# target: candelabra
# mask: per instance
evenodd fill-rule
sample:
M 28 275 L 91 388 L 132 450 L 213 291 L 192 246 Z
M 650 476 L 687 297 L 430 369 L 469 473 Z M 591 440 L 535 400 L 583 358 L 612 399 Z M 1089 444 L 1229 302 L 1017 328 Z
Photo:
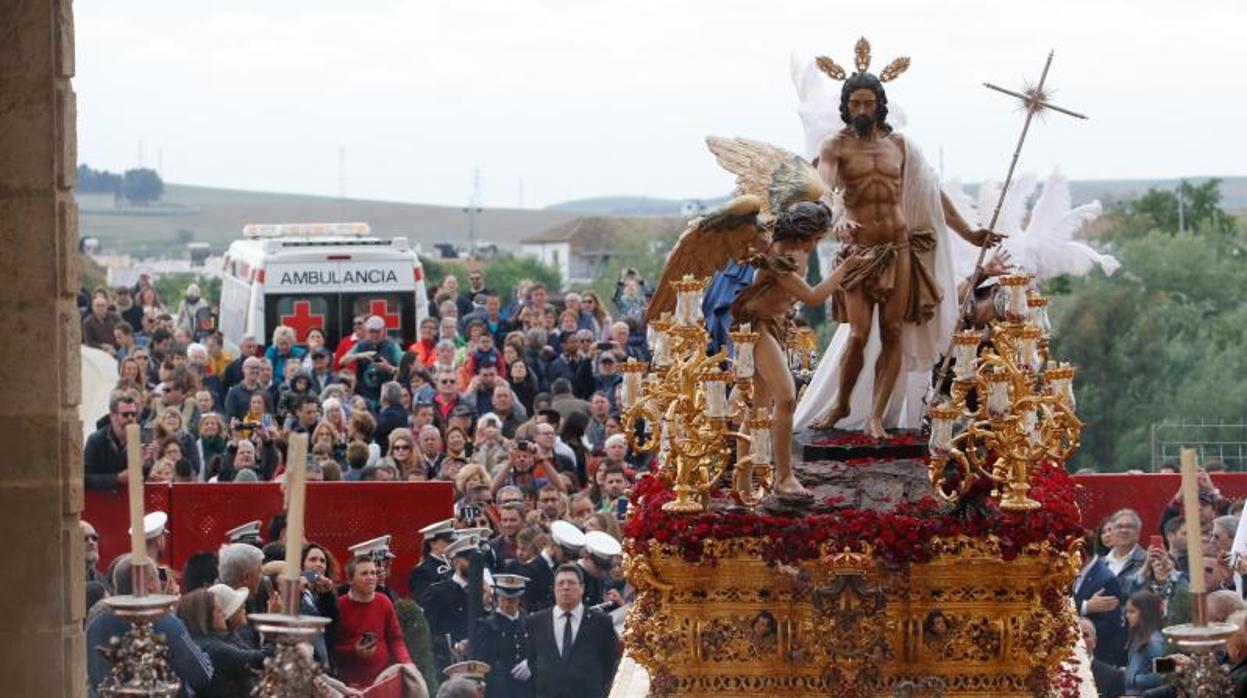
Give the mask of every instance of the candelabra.
M 1171 643 L 1190 657 L 1191 661 L 1178 678 L 1183 694 L 1192 698 L 1213 698 L 1233 694 L 1233 685 L 1229 678 L 1227 669 L 1218 661 L 1217 652 L 1223 649 L 1227 639 L 1237 632 L 1237 626 L 1227 623 L 1208 623 L 1207 618 L 1207 595 L 1203 593 L 1192 593 L 1193 622 L 1165 627 L 1161 631 Z
M 1082 424 L 1076 417 L 1072 384 L 1074 368 L 1048 361 L 1046 298 L 1033 291 L 1025 291 L 1030 277 L 1020 274 L 999 277 L 1006 296 L 1004 317 L 983 331 L 972 328 L 954 334 L 954 375 L 948 400 L 930 407 L 930 453 L 929 474 L 934 494 L 945 502 L 958 503 L 978 478 L 985 477 L 993 481 L 992 497 L 999 497 L 1003 511 L 1028 511 L 1041 506 L 1027 495 L 1031 470 L 1040 462 L 1065 463 L 1078 447 Z
M 111 638 L 108 646 L 99 648 L 109 659 L 111 666 L 108 675 L 97 688 L 98 695 L 107 697 L 142 696 L 153 698 L 171 698 L 179 693 L 180 684 L 169 663 L 170 655 L 166 638 L 153 630 L 153 622 L 168 612 L 177 601 L 177 596 L 146 593 L 146 576 L 141 568 L 133 574 L 133 594 L 106 597 L 105 602 L 116 615 L 129 621 L 132 626 L 123 636 Z
M 756 506 L 771 486 L 771 420 L 768 410 L 751 410 L 753 395 L 753 347 L 760 336 L 746 324 L 730 334 L 735 347 L 730 366 L 726 350 L 707 355 L 709 336 L 702 324 L 701 294 L 708 280 L 688 276 L 672 283 L 677 292 L 676 310 L 651 323 L 654 358 L 650 367 L 631 358 L 618 368 L 624 377 L 621 394 L 623 428 L 634 451 L 656 454 L 657 473 L 672 480 L 676 499 L 664 505 L 664 510 L 679 513 L 704 512 L 711 490 L 720 486 L 729 470 L 734 466 L 735 476 L 730 484 L 733 496 L 745 506 Z M 644 422 L 644 431 L 638 435 L 637 420 Z
M 318 636 L 331 621 L 325 617 L 301 615 L 299 611 L 302 594 L 302 578 L 280 575 L 280 579 L 284 613 L 248 614 L 249 621 L 258 631 L 272 636 L 276 639 L 274 655 L 266 659 L 255 695 L 265 698 L 293 698 L 317 694 L 316 686 L 323 672 L 312 656 L 310 642 Z

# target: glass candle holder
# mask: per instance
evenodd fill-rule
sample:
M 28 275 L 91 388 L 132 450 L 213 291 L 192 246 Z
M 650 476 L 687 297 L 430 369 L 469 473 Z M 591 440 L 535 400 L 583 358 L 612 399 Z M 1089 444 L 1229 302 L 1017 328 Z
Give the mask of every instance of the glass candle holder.
M 1048 311 L 1049 299 L 1036 291 L 1031 290 L 1028 294 L 1028 307 L 1030 311 L 1032 321 L 1041 331 L 1045 336 L 1051 332 L 1051 326 Z
M 727 415 L 727 402 L 726 385 L 729 377 L 727 373 L 719 371 L 714 371 L 704 374 L 702 381 L 702 386 L 706 399 L 705 405 L 706 415 L 712 419 L 725 419 Z
M 974 374 L 976 357 L 981 338 L 980 332 L 973 330 L 963 330 L 954 334 L 954 376 L 959 379 L 971 378 Z
M 642 396 L 645 365 L 631 357 L 626 362 L 618 367 L 618 371 L 622 374 L 621 398 L 622 406 L 625 410 L 635 406 Z
M 1029 316 L 1029 307 L 1027 303 L 1026 286 L 1029 280 L 1029 276 L 1022 274 L 1011 274 L 999 276 L 999 282 L 1006 295 L 1005 319 L 1009 322 L 1025 322 Z
M 987 395 L 986 406 L 989 419 L 1000 419 L 1009 415 L 1011 406 L 1009 392 L 1009 377 L 1003 373 L 991 373 L 986 377 L 987 387 Z
M 939 456 L 946 456 L 952 451 L 953 429 L 959 413 L 955 407 L 947 404 L 940 404 L 930 407 L 929 412 L 931 423 L 931 431 L 929 439 L 929 448 L 932 455 Z
M 760 335 L 752 330 L 750 324 L 742 324 L 737 330 L 729 333 L 729 337 L 733 343 L 733 367 L 737 379 L 752 379 L 755 373 L 754 346 Z

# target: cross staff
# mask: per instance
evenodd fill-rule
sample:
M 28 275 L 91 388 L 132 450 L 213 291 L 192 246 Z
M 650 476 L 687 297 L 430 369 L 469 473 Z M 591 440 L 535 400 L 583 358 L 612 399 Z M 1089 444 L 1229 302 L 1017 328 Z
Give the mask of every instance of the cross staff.
M 1019 99 L 1027 113 L 1010 162 L 1009 167 L 987 229 L 994 230 L 1012 179 L 1021 150 L 1034 117 L 1048 109 L 1080 119 L 1089 119 L 1084 115 L 1051 103 L 1044 89 L 1047 75 L 1055 52 L 1050 50 L 1036 86 L 1019 92 L 1000 87 L 991 83 L 982 83 L 985 87 Z M 983 263 L 990 237 L 981 244 L 975 267 L 959 303 L 958 329 L 964 327 L 966 315 L 975 289 L 981 281 L 983 272 Z M 951 362 L 952 351 L 950 346 L 941 362 L 935 383 L 928 393 L 928 405 L 936 392 L 941 390 Z
M 983 83 L 985 87 L 1020 99 L 1026 111 L 1026 116 L 1005 177 L 998 200 L 986 229 L 993 230 L 996 224 L 1009 188 L 1022 147 L 1034 117 L 1048 109 L 1086 120 L 1087 116 L 1053 104 L 1048 101 L 1048 95 L 1043 89 L 1049 69 L 1055 53 L 1050 50 L 1037 85 L 1023 92 L 1018 92 L 997 86 L 991 83 Z M 983 262 L 988 246 L 985 240 L 979 253 L 974 272 L 961 300 L 960 317 L 964 319 L 973 290 L 981 280 Z

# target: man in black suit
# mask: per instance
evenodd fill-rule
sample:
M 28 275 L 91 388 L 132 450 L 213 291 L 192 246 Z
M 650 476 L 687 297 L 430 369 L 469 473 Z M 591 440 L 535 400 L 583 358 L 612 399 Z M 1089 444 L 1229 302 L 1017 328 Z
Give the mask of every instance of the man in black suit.
M 523 566 L 522 574 L 528 578 L 525 594 L 525 607 L 530 613 L 549 608 L 554 605 L 554 572 L 562 564 L 576 561 L 580 557 L 586 541 L 585 534 L 568 521 L 558 520 L 551 523 L 550 530 L 550 543 L 536 556 Z
M 1090 553 L 1093 533 L 1090 533 L 1084 546 L 1084 555 L 1087 559 L 1075 581 L 1074 588 L 1074 599 L 1079 615 L 1088 619 L 1094 626 L 1098 641 L 1094 654 L 1095 658 L 1116 666 L 1124 666 L 1126 658 L 1125 646 L 1126 638 L 1120 585 L 1117 578 L 1101 558 Z
M 584 588 L 581 569 L 576 564 L 562 564 L 555 572 L 555 607 L 531 614 L 528 619 L 530 638 L 529 655 L 525 669 L 531 671 L 536 695 L 546 698 L 605 698 L 609 693 L 620 654 L 618 639 L 609 616 L 583 605 Z
M 1124 669 L 1111 665 L 1094 656 L 1097 646 L 1097 636 L 1094 624 L 1088 618 L 1080 618 L 1079 623 L 1082 637 L 1088 653 L 1092 655 L 1091 668 L 1097 692 L 1101 698 L 1118 698 L 1124 694 Z

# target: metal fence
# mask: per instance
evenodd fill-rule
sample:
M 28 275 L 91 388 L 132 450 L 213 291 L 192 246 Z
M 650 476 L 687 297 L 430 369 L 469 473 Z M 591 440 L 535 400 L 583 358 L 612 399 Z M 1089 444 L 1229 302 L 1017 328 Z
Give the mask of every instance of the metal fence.
M 1151 449 L 1151 469 L 1154 473 L 1164 464 L 1177 464 L 1182 447 L 1197 449 L 1200 464 L 1213 460 L 1221 460 L 1229 470 L 1247 470 L 1247 423 L 1215 420 L 1169 421 L 1152 424 L 1150 429 Z

